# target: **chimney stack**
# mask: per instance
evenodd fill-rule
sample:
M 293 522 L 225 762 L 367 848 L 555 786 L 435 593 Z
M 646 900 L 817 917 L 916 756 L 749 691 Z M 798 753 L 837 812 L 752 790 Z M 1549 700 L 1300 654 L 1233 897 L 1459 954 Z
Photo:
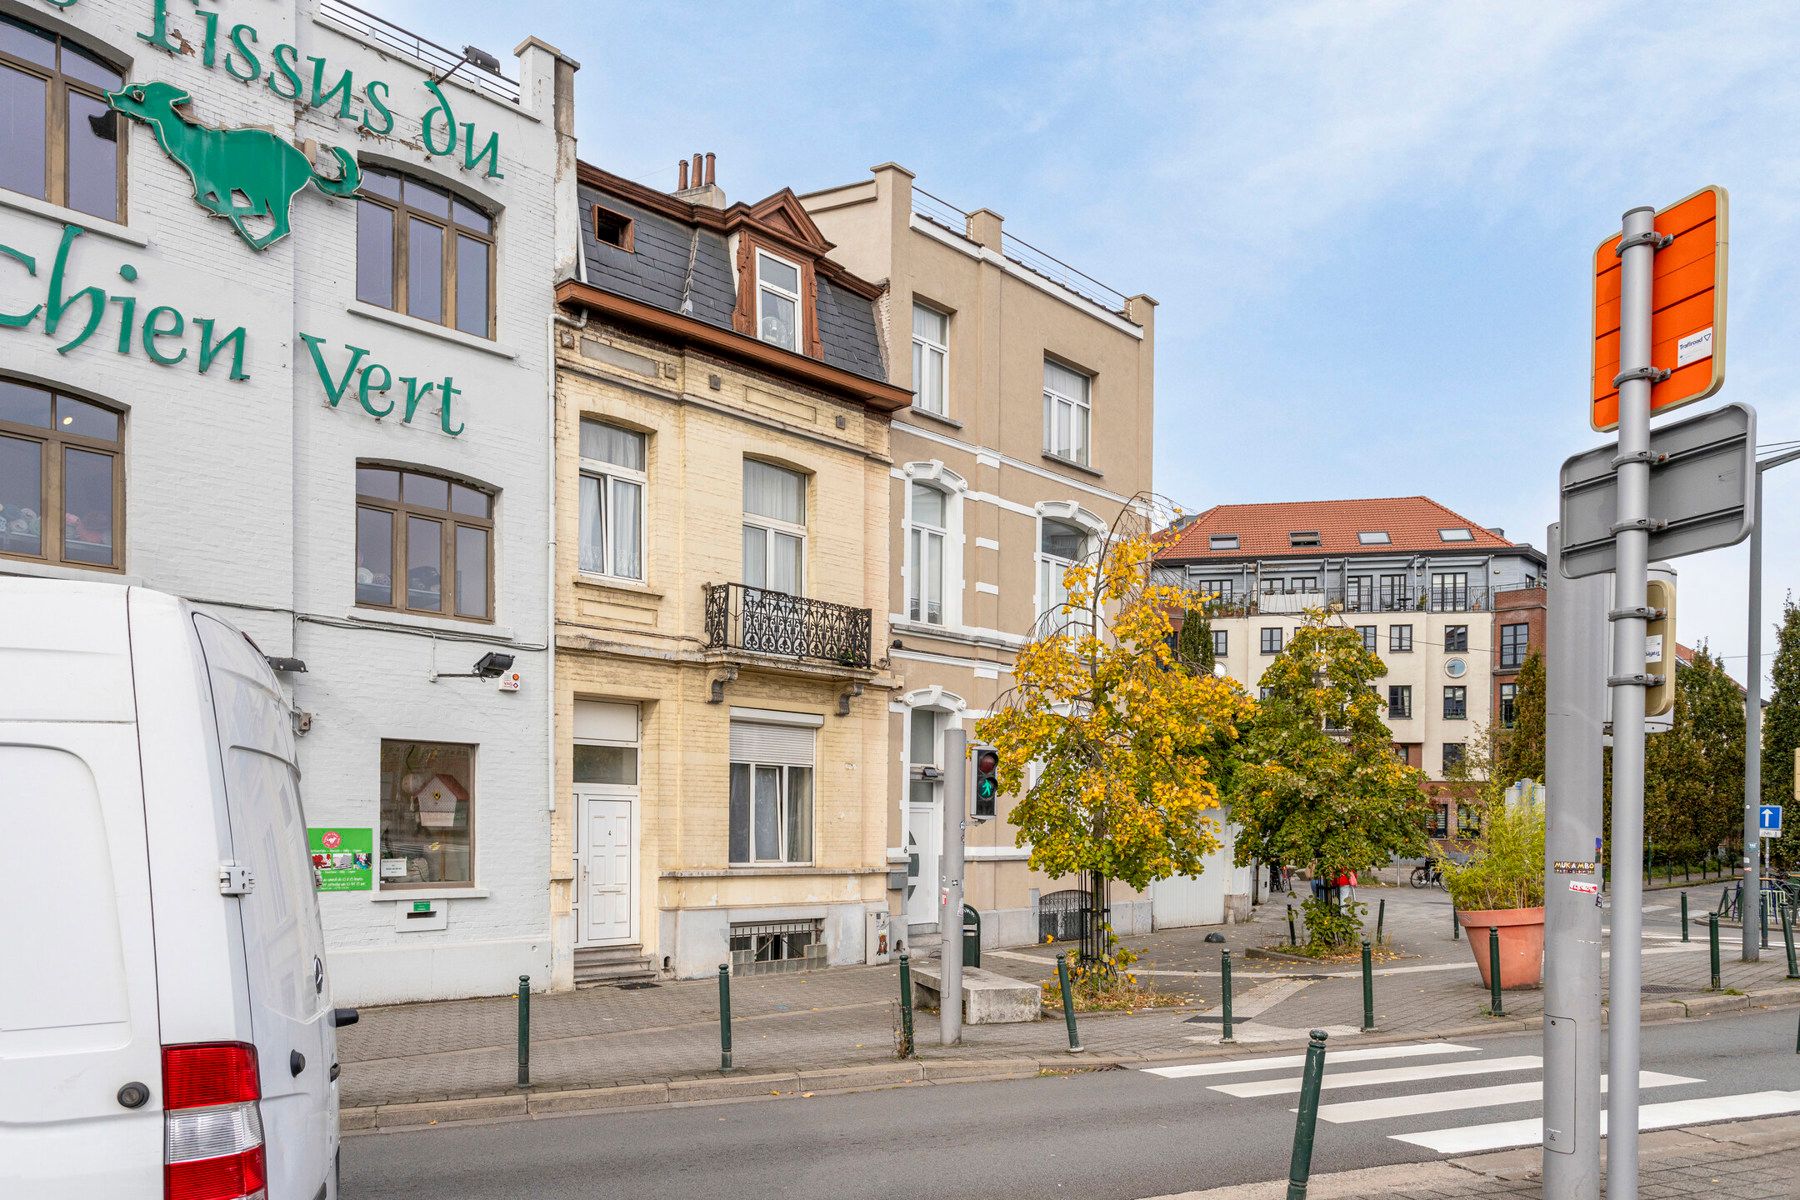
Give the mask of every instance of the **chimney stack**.
M 676 197 L 691 204 L 723 210 L 727 204 L 725 194 L 715 181 L 716 157 L 712 152 L 695 152 L 690 160 L 681 160 L 678 165 L 678 187 Z

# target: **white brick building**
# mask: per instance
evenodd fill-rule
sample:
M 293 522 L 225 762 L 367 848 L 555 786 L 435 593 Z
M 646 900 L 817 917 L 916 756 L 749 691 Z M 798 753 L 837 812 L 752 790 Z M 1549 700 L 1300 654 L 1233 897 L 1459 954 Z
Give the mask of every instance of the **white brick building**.
M 283 665 L 299 737 L 305 801 L 328 894 L 321 896 L 336 994 L 351 1004 L 503 992 L 522 974 L 548 979 L 552 694 L 548 638 L 552 435 L 549 374 L 553 287 L 576 243 L 553 210 L 573 211 L 573 142 L 566 132 L 574 65 L 535 39 L 517 48 L 517 85 L 468 63 L 441 79 L 461 57 L 331 0 L 176 5 L 159 0 L 83 0 L 68 7 L 0 1 L 0 172 L 0 573 L 113 578 L 178 593 L 233 620 Z M 467 675 L 490 652 L 513 659 L 500 679 Z

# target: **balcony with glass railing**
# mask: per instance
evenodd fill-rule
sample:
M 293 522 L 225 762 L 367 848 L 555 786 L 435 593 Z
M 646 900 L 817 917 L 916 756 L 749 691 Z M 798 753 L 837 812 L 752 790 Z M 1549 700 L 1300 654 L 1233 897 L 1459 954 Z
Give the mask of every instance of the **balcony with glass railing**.
M 1204 593 L 1208 610 L 1213 616 L 1297 615 L 1313 608 L 1338 613 L 1454 613 L 1491 611 L 1492 594 L 1485 586 L 1436 586 L 1429 584 L 1415 587 L 1327 588 L 1247 594 Z

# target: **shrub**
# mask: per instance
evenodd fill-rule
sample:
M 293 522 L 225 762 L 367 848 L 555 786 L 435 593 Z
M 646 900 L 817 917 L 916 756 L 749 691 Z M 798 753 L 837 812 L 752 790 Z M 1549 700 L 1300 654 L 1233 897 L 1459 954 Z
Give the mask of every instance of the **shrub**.
M 1444 859 L 1441 864 L 1444 879 L 1456 910 L 1471 911 L 1542 907 L 1544 902 L 1545 882 L 1546 821 L 1542 806 L 1523 802 L 1509 805 L 1503 798 L 1486 804 L 1482 820 L 1482 832 L 1467 862 L 1461 865 Z

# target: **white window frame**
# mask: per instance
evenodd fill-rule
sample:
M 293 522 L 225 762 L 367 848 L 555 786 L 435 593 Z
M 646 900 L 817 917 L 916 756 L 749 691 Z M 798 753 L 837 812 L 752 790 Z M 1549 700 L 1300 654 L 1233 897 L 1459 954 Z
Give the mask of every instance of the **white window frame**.
M 1044 522 L 1050 520 L 1079 529 L 1077 522 L 1053 515 L 1040 513 L 1037 523 L 1034 560 L 1036 566 L 1035 597 L 1036 615 L 1039 620 L 1058 608 L 1069 614 L 1064 624 L 1080 623 L 1081 615 L 1067 610 L 1067 588 L 1061 584 L 1060 576 L 1054 580 L 1045 573 L 1048 568 L 1064 572 L 1082 563 L 1082 559 L 1069 560 L 1046 553 L 1043 548 Z M 1047 586 L 1054 584 L 1062 597 L 1061 601 L 1053 605 L 1046 591 Z M 1084 530 L 1084 559 L 1088 553 L 1087 546 L 1092 538 L 1092 533 Z
M 959 570 L 960 548 L 958 541 L 952 537 L 953 507 L 957 498 L 953 492 L 925 481 L 908 480 L 906 504 L 907 516 L 905 536 L 905 611 L 908 620 L 923 624 L 945 626 L 954 624 L 952 610 L 954 595 L 960 588 Z M 943 502 L 944 514 L 942 525 L 929 525 L 918 514 L 914 501 L 917 488 L 935 492 Z M 940 544 L 940 576 L 934 580 L 930 577 L 929 556 L 923 552 L 926 543 L 934 537 Z M 937 619 L 930 617 L 928 589 L 933 582 L 937 585 Z M 959 585 L 953 590 L 952 579 Z
M 940 344 L 919 333 L 915 321 L 913 337 L 913 406 L 925 412 L 944 417 L 948 417 L 949 371 L 949 333 L 952 315 L 915 299 L 913 306 L 916 312 L 922 310 L 942 320 L 944 327 L 944 339 Z M 929 374 L 922 369 L 933 355 L 940 360 L 939 378 L 943 388 L 935 407 L 922 390 L 922 382 Z
M 733 706 L 729 712 L 730 724 L 774 725 L 807 730 L 811 736 L 810 762 L 760 762 L 753 756 L 740 757 L 738 753 L 727 750 L 727 861 L 732 868 L 777 868 L 813 865 L 817 860 L 820 770 L 818 759 L 817 737 L 824 718 L 811 714 L 740 708 Z M 758 858 L 756 840 L 756 779 L 758 770 L 777 771 L 777 800 L 779 808 L 776 825 L 779 858 Z M 803 769 L 809 774 L 807 830 L 812 853 L 804 859 L 792 858 L 789 842 L 789 772 Z M 730 854 L 731 821 L 729 809 L 732 768 L 743 766 L 749 770 L 748 821 L 747 835 L 750 855 L 749 860 L 738 860 Z
M 649 456 L 649 435 L 616 423 L 584 416 L 581 421 L 604 425 L 640 438 L 644 447 L 645 470 L 638 470 L 601 460 L 582 457 L 579 461 L 579 476 L 600 480 L 602 492 L 602 567 L 597 571 L 581 567 L 582 574 L 643 584 L 647 577 L 648 548 L 646 543 L 648 498 L 647 471 Z M 627 575 L 615 569 L 612 529 L 612 489 L 615 481 L 639 488 L 637 543 L 638 549 L 638 575 Z M 579 566 L 583 542 L 579 525 L 581 505 L 578 489 L 577 502 L 578 525 L 577 538 L 577 557 Z M 579 426 L 577 440 L 579 446 Z
M 756 332 L 759 340 L 798 353 L 804 341 L 805 312 L 802 297 L 799 290 L 791 292 L 777 285 L 765 281 L 761 269 L 762 260 L 766 259 L 790 268 L 794 271 L 798 288 L 804 288 L 804 275 L 800 264 L 770 253 L 758 247 L 755 253 L 753 264 L 756 298 Z M 794 343 L 788 346 L 763 336 L 763 307 L 765 291 L 779 297 L 790 300 L 794 306 Z
M 757 529 L 761 535 L 764 557 L 764 579 L 771 579 L 774 574 L 774 535 L 780 534 L 798 539 L 798 590 L 791 594 L 802 596 L 807 594 L 808 545 L 806 523 L 793 524 L 774 517 L 753 513 L 745 507 L 741 516 L 744 529 Z M 801 481 L 802 517 L 810 513 L 809 487 L 805 473 L 774 463 L 763 463 L 796 476 Z M 780 594 L 779 589 L 763 585 L 754 585 L 745 577 L 744 584 Z M 746 462 L 759 460 L 746 458 Z
M 1047 455 L 1085 467 L 1091 464 L 1091 404 L 1093 376 L 1046 356 L 1046 367 L 1053 365 L 1082 378 L 1085 383 L 1080 397 L 1065 394 L 1052 387 L 1046 369 L 1043 389 L 1044 401 L 1044 448 Z M 1059 444 L 1057 425 L 1059 415 L 1066 412 L 1069 418 L 1068 429 L 1070 436 L 1068 446 Z M 1074 437 L 1078 426 L 1079 438 Z

